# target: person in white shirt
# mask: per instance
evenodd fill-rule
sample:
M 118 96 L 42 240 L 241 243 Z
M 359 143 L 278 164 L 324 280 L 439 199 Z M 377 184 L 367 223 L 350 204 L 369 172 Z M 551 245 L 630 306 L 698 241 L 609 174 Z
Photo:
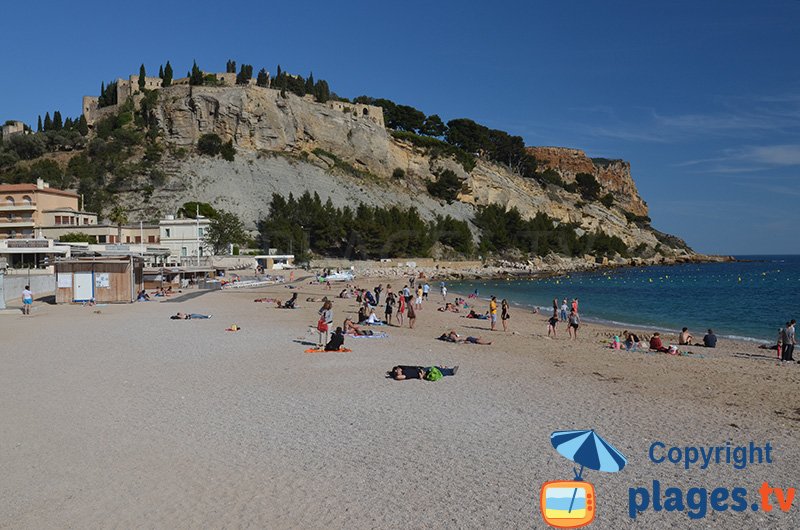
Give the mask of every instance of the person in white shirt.
M 23 314 L 30 315 L 30 310 L 32 306 L 33 300 L 33 295 L 30 290 L 30 286 L 26 285 L 22 292 Z

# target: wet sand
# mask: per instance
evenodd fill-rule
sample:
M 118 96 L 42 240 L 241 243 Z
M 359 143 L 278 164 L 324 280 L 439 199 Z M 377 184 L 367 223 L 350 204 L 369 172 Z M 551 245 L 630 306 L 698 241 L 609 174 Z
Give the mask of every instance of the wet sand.
M 644 511 L 635 521 L 628 516 L 628 487 L 649 486 L 655 478 L 665 487 L 747 487 L 752 503 L 763 480 L 780 487 L 799 487 L 800 365 L 777 366 L 773 351 L 758 350 L 753 344 L 722 341 L 716 350 L 691 349 L 704 356 L 684 357 L 610 350 L 601 343 L 615 330 L 583 324 L 578 341 L 546 338 L 546 316 L 512 311 L 511 332 L 488 332 L 488 323 L 435 311 L 437 295 L 418 313 L 417 328 L 380 327 L 391 336 L 384 339 L 346 339 L 352 353 L 303 354 L 307 342 L 315 343 L 318 303 L 304 300 L 337 292 L 298 282 L 299 310 L 280 310 L 252 299 L 266 297 L 289 298 L 286 285 L 250 291 L 213 292 L 182 302 L 102 306 L 39 306 L 33 316 L 1 316 L 0 366 L 0 528 L 179 527 L 346 528 L 542 528 L 538 496 L 542 482 L 572 478 L 572 464 L 550 447 L 549 434 L 556 430 L 593 428 L 628 457 L 628 467 L 616 474 L 589 471 L 583 476 L 597 487 L 597 528 L 658 528 L 700 526 L 712 528 L 800 527 L 800 501 L 795 500 L 795 512 L 709 512 L 702 521 L 690 521 L 685 513 Z M 668 463 L 652 464 L 646 455 L 652 442 L 661 440 L 669 446 L 772 443 L 775 462 L 738 469 L 723 464 L 692 472 Z M 383 373 L 395 364 L 460 365 L 458 375 L 435 382 L 387 380 Z M 492 346 L 447 344 L 434 338 L 449 329 L 494 340 Z M 357 311 L 354 300 L 333 300 L 336 324 Z M 214 314 L 211 320 L 172 321 L 168 317 L 178 311 Z M 224 332 L 233 322 L 243 329 L 236 333 Z

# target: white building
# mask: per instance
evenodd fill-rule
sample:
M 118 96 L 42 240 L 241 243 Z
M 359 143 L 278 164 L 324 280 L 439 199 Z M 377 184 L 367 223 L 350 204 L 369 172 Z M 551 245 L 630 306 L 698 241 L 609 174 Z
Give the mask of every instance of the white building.
M 190 264 L 198 262 L 203 258 L 212 255 L 210 247 L 204 242 L 211 220 L 202 216 L 196 219 L 175 219 L 173 215 L 169 215 L 163 220 L 159 221 L 160 245 L 170 249 L 169 263 L 185 263 Z

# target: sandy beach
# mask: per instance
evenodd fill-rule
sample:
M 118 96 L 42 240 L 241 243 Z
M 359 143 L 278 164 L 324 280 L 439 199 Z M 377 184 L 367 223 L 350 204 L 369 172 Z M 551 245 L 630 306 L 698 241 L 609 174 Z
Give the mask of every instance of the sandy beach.
M 39 305 L 32 316 L 1 316 L 0 364 L 0 528 L 197 527 L 310 528 L 543 528 L 538 491 L 545 481 L 572 478 L 573 464 L 554 451 L 548 437 L 555 430 L 594 429 L 628 457 L 628 466 L 620 473 L 587 472 L 584 477 L 597 488 L 597 528 L 744 528 L 800 526 L 798 500 L 793 511 L 708 512 L 702 520 L 690 520 L 686 513 L 646 510 L 635 519 L 629 516 L 629 488 L 648 487 L 657 479 L 666 487 L 745 487 L 752 503 L 763 481 L 782 488 L 800 486 L 800 409 L 795 396 L 800 384 L 800 365 L 777 366 L 774 351 L 759 350 L 756 345 L 721 340 L 718 349 L 690 348 L 700 356 L 676 356 L 609 350 L 603 341 L 618 330 L 583 324 L 578 341 L 568 341 L 563 326 L 557 339 L 546 338 L 546 316 L 512 309 L 509 332 L 488 332 L 489 323 L 435 310 L 441 297 L 434 293 L 418 315 L 416 328 L 381 327 L 390 337 L 346 339 L 352 353 L 303 354 L 307 342 L 315 342 L 318 303 L 304 300 L 337 294 L 298 280 L 299 309 L 281 310 L 252 300 L 263 297 L 289 298 L 290 289 L 284 285 L 248 291 L 216 291 L 184 300 L 90 307 Z M 656 440 L 669 446 L 772 445 L 774 464 L 752 464 L 741 470 L 724 463 L 690 471 L 668 462 L 654 464 L 647 451 Z M 460 366 L 457 375 L 436 382 L 388 380 L 383 374 L 396 364 Z M 493 340 L 492 346 L 449 344 L 434 339 L 448 329 Z M 336 325 L 358 310 L 355 300 L 333 299 Z M 178 311 L 214 314 L 210 320 L 174 321 L 168 317 Z M 224 330 L 234 323 L 243 328 L 235 334 Z M 365 280 L 362 286 L 372 288 L 379 280 Z

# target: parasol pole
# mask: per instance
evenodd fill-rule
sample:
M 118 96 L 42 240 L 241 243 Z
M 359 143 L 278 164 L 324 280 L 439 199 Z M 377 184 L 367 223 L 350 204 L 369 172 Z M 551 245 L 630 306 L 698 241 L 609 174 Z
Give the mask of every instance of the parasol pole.
M 571 513 L 574 503 L 578 488 L 575 488 L 572 497 L 568 511 L 568 513 Z M 575 479 L 578 480 L 582 480 L 582 474 L 584 467 L 585 466 L 581 465 L 580 471 L 577 473 Z

